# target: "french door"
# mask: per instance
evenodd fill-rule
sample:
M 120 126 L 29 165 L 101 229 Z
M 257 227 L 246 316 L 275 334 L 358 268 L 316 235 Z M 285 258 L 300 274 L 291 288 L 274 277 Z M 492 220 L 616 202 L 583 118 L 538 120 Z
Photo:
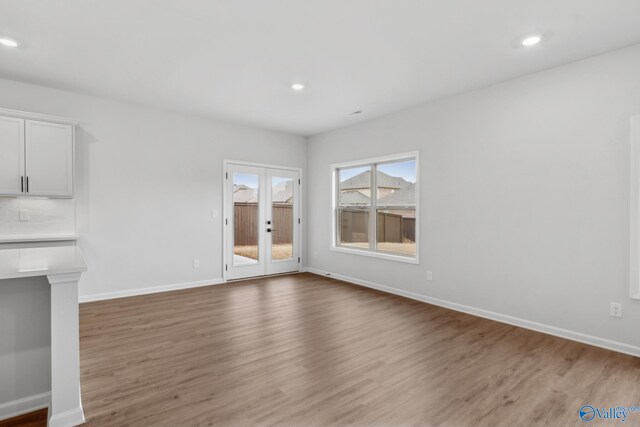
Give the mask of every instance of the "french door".
M 299 271 L 300 201 L 300 178 L 298 170 L 282 169 L 241 164 L 227 163 L 225 173 L 225 276 L 227 280 L 295 271 Z

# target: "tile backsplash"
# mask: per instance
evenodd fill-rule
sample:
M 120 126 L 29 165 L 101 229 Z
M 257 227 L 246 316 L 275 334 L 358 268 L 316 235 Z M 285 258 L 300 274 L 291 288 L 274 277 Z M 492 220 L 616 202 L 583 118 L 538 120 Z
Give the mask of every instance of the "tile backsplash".
M 75 233 L 75 199 L 40 199 L 18 198 L 0 198 L 0 237 L 21 235 L 62 234 Z

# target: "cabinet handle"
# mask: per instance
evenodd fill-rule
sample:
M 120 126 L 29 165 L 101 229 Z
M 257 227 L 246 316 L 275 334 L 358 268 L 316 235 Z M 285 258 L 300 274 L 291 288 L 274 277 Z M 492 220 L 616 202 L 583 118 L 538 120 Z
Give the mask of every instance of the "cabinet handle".
M 27 175 L 26 180 L 26 191 L 28 194 L 29 190 L 29 178 Z
M 24 191 L 24 176 L 21 176 L 21 193 L 25 192 Z

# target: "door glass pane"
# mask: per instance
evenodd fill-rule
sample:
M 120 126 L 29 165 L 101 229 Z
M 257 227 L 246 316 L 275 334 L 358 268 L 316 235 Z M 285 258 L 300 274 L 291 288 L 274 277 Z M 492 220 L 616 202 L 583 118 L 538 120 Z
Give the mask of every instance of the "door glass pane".
M 257 264 L 259 260 L 259 208 L 258 204 L 259 200 L 259 176 L 254 174 L 234 173 L 233 178 L 234 223 L 234 254 L 233 265 L 238 266 L 250 264 Z
M 416 256 L 416 217 L 415 213 L 416 201 L 416 160 L 408 160 L 381 164 L 377 166 L 376 192 L 377 196 L 376 229 L 376 249 L 381 251 L 413 256 Z
M 272 222 L 271 227 L 272 260 L 276 261 L 293 260 L 293 244 L 294 218 L 293 211 L 294 199 L 293 188 L 294 182 L 293 178 L 276 177 L 272 177 L 272 214 L 271 218 Z
M 338 225 L 337 229 L 338 237 L 338 244 L 344 246 L 363 248 L 369 248 L 369 213 L 368 209 L 371 203 L 371 166 L 362 166 L 364 167 L 343 168 L 338 170 L 339 191 L 338 194 Z

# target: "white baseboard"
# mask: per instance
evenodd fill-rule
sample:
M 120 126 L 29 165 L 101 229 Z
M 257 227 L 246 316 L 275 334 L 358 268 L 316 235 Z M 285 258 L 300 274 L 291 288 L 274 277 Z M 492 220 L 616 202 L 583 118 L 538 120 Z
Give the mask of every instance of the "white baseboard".
M 78 426 L 85 423 L 85 419 L 82 407 L 78 407 L 58 414 L 54 414 L 49 418 L 48 427 L 71 427 Z
M 5 403 L 0 404 L 0 420 L 3 420 L 14 417 L 45 408 L 48 408 L 51 400 L 51 393 L 47 392 L 41 394 L 30 396 Z
M 620 342 L 610 340 L 560 328 L 553 326 L 515 317 L 499 313 L 427 296 L 372 282 L 305 266 L 304 271 L 319 275 L 326 276 L 354 284 L 413 299 L 457 311 L 520 327 L 590 345 L 634 356 L 640 358 L 640 347 Z
M 224 283 L 224 279 L 220 278 L 214 279 L 182 283 L 165 285 L 127 290 L 111 292 L 80 296 L 78 301 L 81 303 L 105 300 L 141 295 L 185 289 L 201 287 L 205 286 L 216 285 Z

